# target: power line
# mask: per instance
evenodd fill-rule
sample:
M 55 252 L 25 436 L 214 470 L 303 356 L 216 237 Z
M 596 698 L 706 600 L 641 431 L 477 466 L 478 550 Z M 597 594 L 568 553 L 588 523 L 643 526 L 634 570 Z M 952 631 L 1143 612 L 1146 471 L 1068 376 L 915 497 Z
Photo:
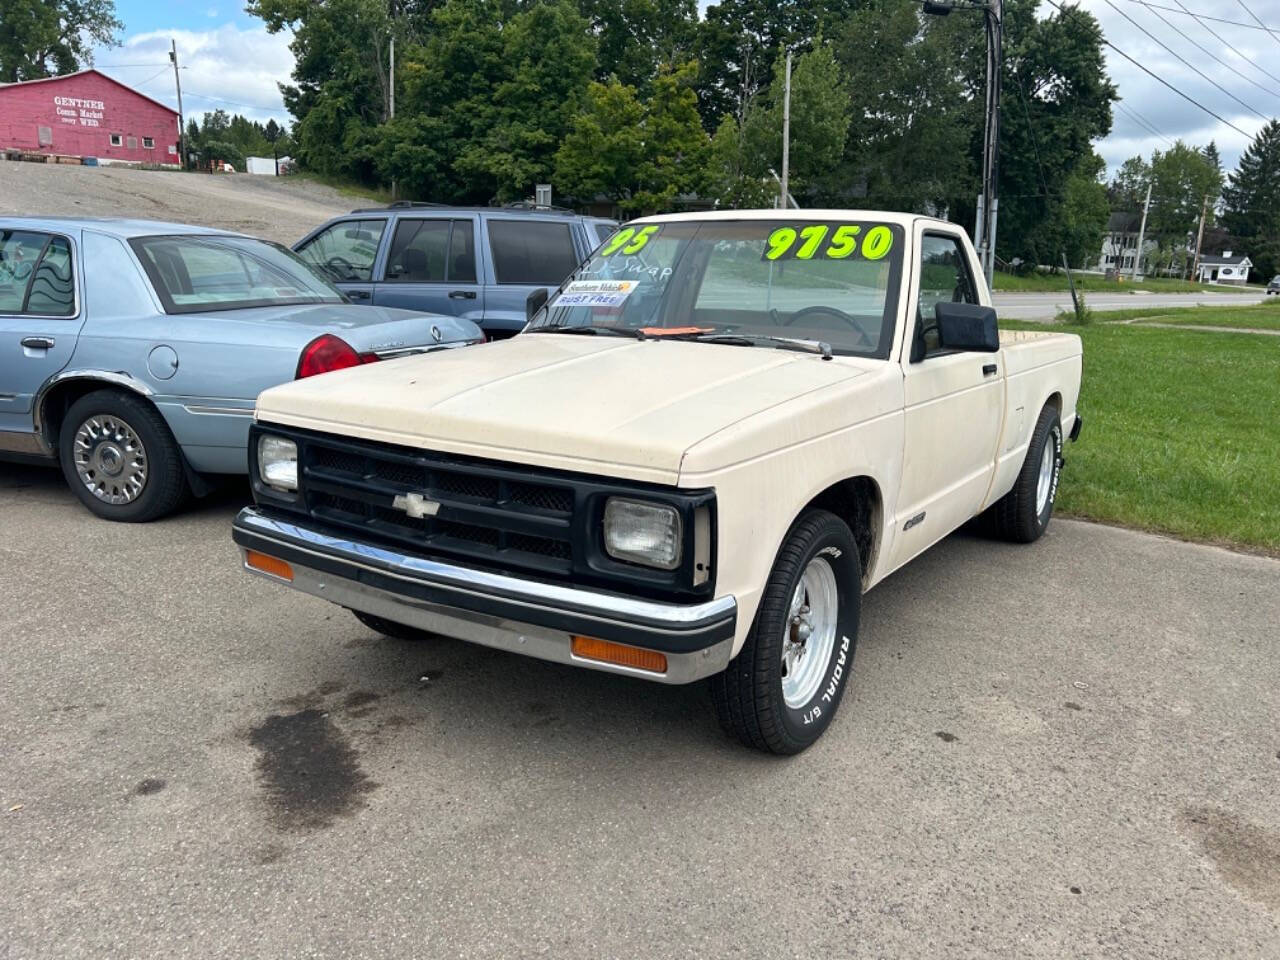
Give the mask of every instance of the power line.
M 1270 96 L 1280 100 L 1280 94 L 1274 90 L 1258 83 L 1218 57 L 1172 23 L 1156 10 L 1150 10 L 1151 13 L 1189 42 L 1211 59 Z
M 1121 56 L 1182 98 L 1246 138 L 1250 138 L 1250 134 L 1243 130 L 1172 85 L 1119 48 L 1105 37 L 1101 35 L 1101 41 Z M 1052 6 L 1065 16 L 1067 12 L 1056 0 L 1047 0 Z
M 1203 28 L 1218 40 L 1229 50 L 1239 57 L 1247 62 L 1260 72 L 1280 84 L 1280 77 L 1272 74 L 1251 58 L 1240 51 L 1218 33 L 1206 22 L 1200 24 Z M 1183 10 L 1190 14 L 1180 0 L 1175 0 Z
M 1236 0 L 1239 4 L 1259 26 L 1263 27 L 1279 44 L 1280 42 L 1280 35 L 1270 28 L 1266 27 L 1265 23 L 1241 0 Z
M 1190 69 L 1217 89 L 1265 121 L 1271 119 L 1242 100 L 1197 68 L 1118 7 L 1110 0 L 1104 0 L 1111 8 L 1144 33 L 1148 37 Z
M 152 63 L 133 63 L 131 64 L 94 64 L 94 67 L 100 69 L 116 69 L 145 67 L 168 66 L 168 64 Z
M 209 96 L 184 90 L 184 95 L 213 102 L 236 106 L 259 111 L 270 112 L 274 108 L 258 105 L 243 103 L 222 98 Z
M 1173 141 L 1153 124 L 1131 107 L 1129 107 L 1122 101 L 1116 101 L 1115 105 L 1132 118 L 1136 123 L 1147 131 L 1163 140 L 1171 146 L 1173 145 Z
M 1255 30 L 1260 30 L 1274 34 L 1274 30 L 1263 25 L 1252 24 L 1201 13 L 1194 12 L 1184 8 L 1180 10 L 1175 8 L 1151 3 L 1146 0 L 1127 0 L 1131 2 L 1152 9 L 1157 9 L 1169 12 L 1190 16 L 1199 21 L 1206 22 L 1214 22 L 1237 27 Z

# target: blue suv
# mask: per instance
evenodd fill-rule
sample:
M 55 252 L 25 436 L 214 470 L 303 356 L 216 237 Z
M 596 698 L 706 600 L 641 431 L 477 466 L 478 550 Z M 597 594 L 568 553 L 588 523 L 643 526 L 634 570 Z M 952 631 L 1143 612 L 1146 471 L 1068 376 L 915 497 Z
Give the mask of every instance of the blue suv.
M 493 339 L 514 335 L 525 325 L 528 297 L 540 288 L 549 293 L 618 227 L 616 221 L 585 216 L 555 208 L 523 206 L 493 207 L 453 207 L 437 204 L 398 202 L 384 208 L 358 209 L 322 224 L 293 246 L 294 251 L 319 268 L 354 302 L 452 315 L 474 321 Z

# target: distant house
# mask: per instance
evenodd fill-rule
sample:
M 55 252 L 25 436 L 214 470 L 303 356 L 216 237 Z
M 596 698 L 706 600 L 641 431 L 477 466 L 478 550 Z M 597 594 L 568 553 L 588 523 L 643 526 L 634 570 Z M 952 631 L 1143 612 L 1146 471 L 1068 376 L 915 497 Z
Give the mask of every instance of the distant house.
M 1233 251 L 1227 250 L 1221 255 L 1202 255 L 1199 262 L 1197 279 L 1202 283 L 1245 284 L 1253 264 L 1247 255 L 1233 255 Z
M 1133 271 L 1135 258 L 1138 254 L 1138 240 L 1142 216 L 1136 213 L 1117 212 L 1110 215 L 1104 236 L 1098 266 L 1101 271 L 1112 270 L 1127 274 Z M 1146 262 L 1156 246 L 1155 241 L 1144 238 L 1142 260 L 1138 265 L 1138 273 L 1146 273 Z

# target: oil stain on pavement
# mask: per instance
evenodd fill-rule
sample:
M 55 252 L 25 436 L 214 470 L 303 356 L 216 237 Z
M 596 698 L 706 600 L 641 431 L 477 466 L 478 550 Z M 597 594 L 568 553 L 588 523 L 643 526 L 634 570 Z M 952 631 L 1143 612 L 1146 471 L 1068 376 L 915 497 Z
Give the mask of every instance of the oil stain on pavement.
M 248 733 L 248 742 L 260 752 L 255 768 L 272 809 L 274 825 L 280 830 L 293 831 L 328 827 L 336 817 L 349 815 L 364 806 L 364 796 L 378 786 L 361 771 L 357 753 L 325 712 L 314 707 L 285 715 L 272 715 Z
M 1182 824 L 1199 839 L 1205 852 L 1225 881 L 1246 897 L 1262 903 L 1274 911 L 1280 911 L 1280 835 L 1244 820 L 1227 811 L 1206 807 L 1184 810 Z

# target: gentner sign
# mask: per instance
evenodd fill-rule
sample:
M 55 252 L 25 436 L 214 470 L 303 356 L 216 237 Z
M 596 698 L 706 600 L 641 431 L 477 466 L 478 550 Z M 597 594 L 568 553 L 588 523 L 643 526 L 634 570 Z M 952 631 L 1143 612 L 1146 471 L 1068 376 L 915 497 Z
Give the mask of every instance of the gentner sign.
M 56 114 L 62 123 L 91 127 L 99 127 L 104 117 L 105 105 L 103 101 L 61 96 L 54 96 L 53 101 Z

